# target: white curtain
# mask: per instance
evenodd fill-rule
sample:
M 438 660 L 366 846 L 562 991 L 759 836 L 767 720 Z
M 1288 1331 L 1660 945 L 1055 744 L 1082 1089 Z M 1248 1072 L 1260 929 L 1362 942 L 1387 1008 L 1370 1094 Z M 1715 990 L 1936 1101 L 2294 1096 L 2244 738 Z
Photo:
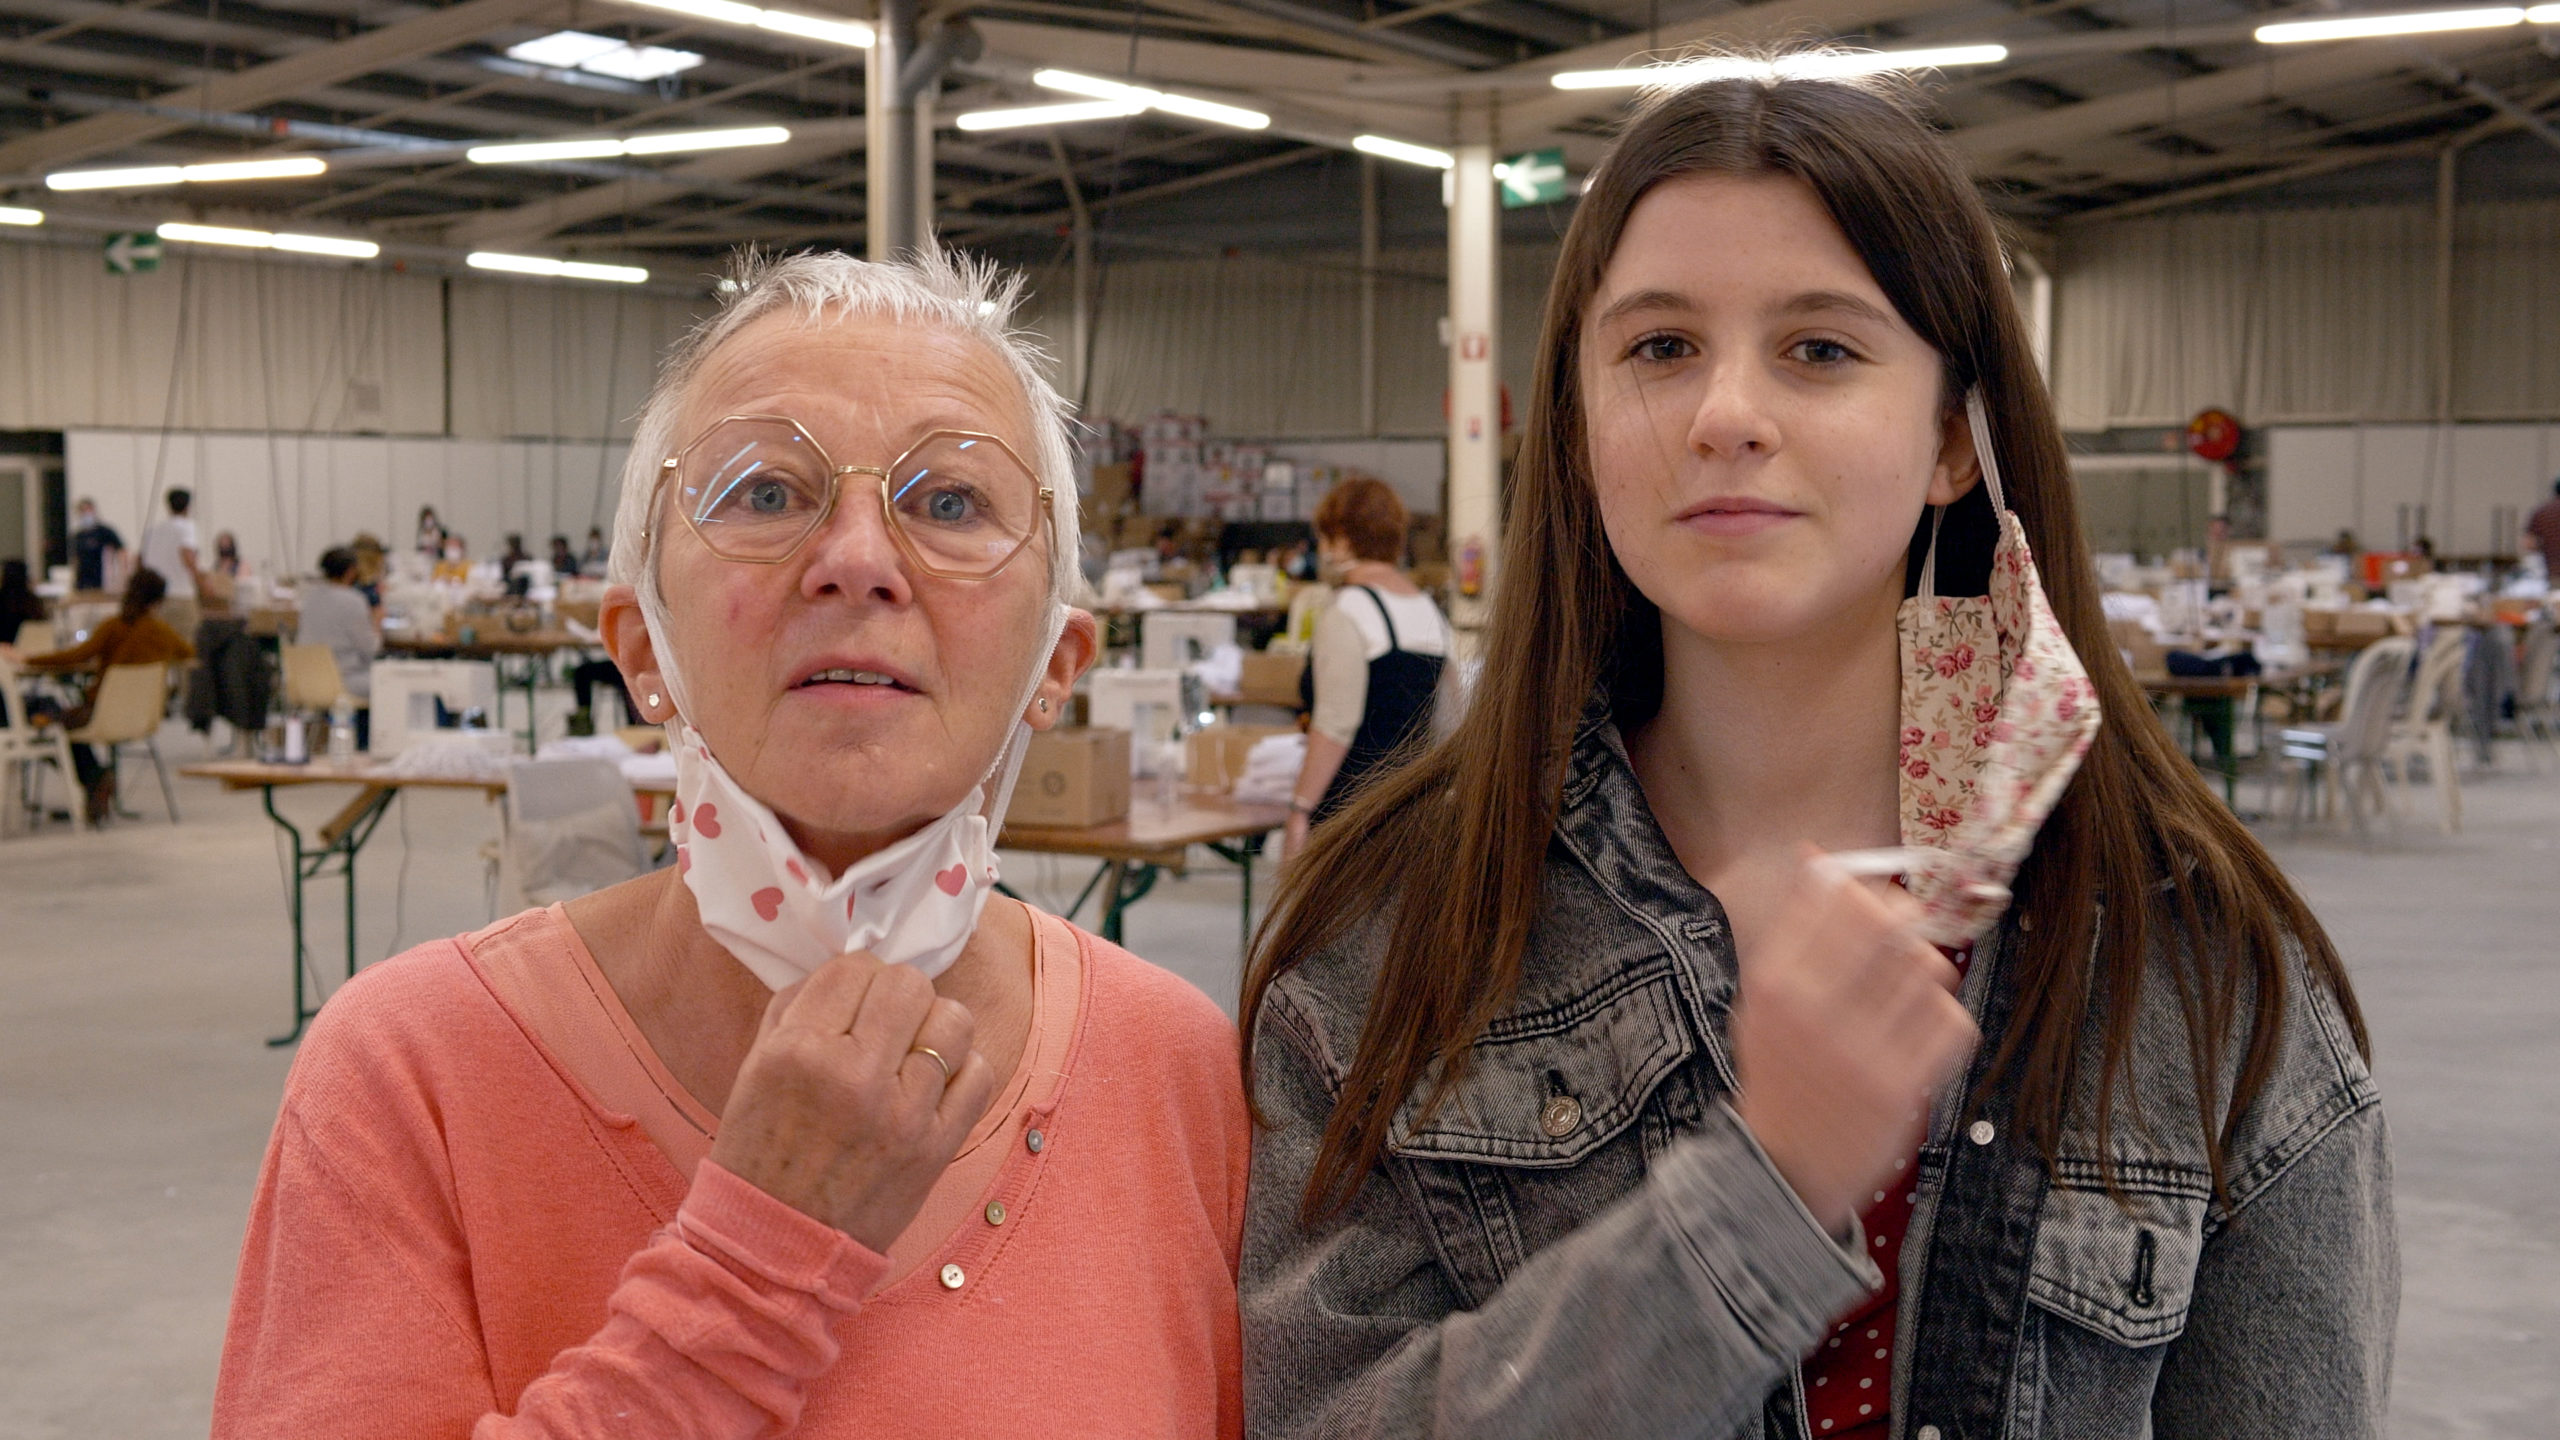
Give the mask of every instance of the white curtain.
M 2436 417 L 2435 218 L 2428 206 L 2373 206 L 2338 209 L 2183 215 L 2099 225 L 2067 233 L 2058 281 L 2054 391 L 2067 428 L 2179 423 L 2206 406 L 2228 407 L 2249 423 L 2426 420 Z M 2560 356 L 2553 353 L 2560 303 L 2550 278 L 2560 263 L 2560 203 L 2463 205 L 2456 212 L 2453 418 L 2488 420 L 2560 416 Z

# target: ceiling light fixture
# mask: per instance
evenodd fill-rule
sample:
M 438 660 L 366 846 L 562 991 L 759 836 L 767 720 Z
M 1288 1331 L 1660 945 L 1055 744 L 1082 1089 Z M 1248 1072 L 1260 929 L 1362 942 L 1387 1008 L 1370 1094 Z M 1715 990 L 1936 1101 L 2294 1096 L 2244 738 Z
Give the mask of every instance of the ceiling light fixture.
M 1766 81 L 1804 79 L 1842 79 L 1893 71 L 1997 63 L 2006 59 L 2009 51 L 1997 43 L 1916 50 L 1883 52 L 1812 51 L 1764 61 L 1735 57 L 1716 57 L 1691 61 L 1559 73 L 1550 78 L 1553 86 L 1566 91 L 1629 87 L 1676 87 L 1713 81 L 1744 79 Z
M 466 255 L 466 262 L 471 268 L 546 277 L 578 279 L 636 284 L 647 281 L 649 272 L 644 268 L 560 260 L 553 258 L 475 251 Z
M 0 206 L 0 224 L 20 226 L 37 226 L 44 222 L 45 217 L 42 211 L 28 208 Z
M 2344 17 L 2270 24 L 2258 27 L 2253 34 L 2260 43 L 2280 44 L 2397 36 L 2506 27 L 2526 22 L 2529 12 L 2517 7 L 2482 8 Z M 2560 19 L 2560 5 L 2539 7 Z
M 1242 129 L 1257 130 L 1268 128 L 1272 117 L 1259 111 L 1056 69 L 1042 69 L 1032 76 L 1034 83 L 1045 88 L 1107 100 L 1119 101 L 1184 117 Z
M 515 164 L 615 158 L 786 143 L 792 135 L 785 127 L 769 126 L 659 133 L 621 138 L 606 137 L 549 141 L 513 142 L 470 147 L 465 153 L 466 159 L 475 164 Z
M 59 191 L 142 188 L 184 183 L 219 182 L 310 177 L 327 173 L 327 162 L 317 157 L 302 156 L 285 158 L 176 166 L 172 165 L 61 172 L 45 176 L 46 188 Z
M 637 46 L 612 37 L 572 30 L 564 30 L 506 48 L 508 58 L 553 69 L 582 71 L 637 82 L 655 81 L 701 65 L 705 58 L 699 53 L 655 46 Z
M 260 230 L 173 222 L 158 226 L 155 233 L 162 239 L 175 242 L 259 248 L 351 259 L 371 259 L 377 257 L 381 249 L 375 242 L 338 237 L 267 232 Z
M 623 0 L 630 4 L 704 20 L 749 27 L 856 48 L 869 48 L 877 42 L 874 26 L 858 21 L 761 8 L 728 0 Z
M 965 132 L 1073 123 L 1097 119 L 1131 116 L 1144 112 L 1146 105 L 1121 100 L 1097 100 L 1058 104 L 965 112 L 956 117 L 955 124 Z
M 1454 168 L 1456 158 L 1448 152 L 1376 135 L 1363 134 L 1353 138 L 1352 147 L 1359 152 L 1422 166 L 1445 170 Z

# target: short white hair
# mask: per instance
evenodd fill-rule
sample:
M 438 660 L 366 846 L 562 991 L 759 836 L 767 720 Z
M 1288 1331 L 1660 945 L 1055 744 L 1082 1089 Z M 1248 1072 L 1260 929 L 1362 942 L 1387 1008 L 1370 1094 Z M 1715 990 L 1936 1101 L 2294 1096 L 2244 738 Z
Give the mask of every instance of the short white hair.
M 896 260 L 875 263 L 832 251 L 775 256 L 744 252 L 737 258 L 720 307 L 674 346 L 638 416 L 614 521 L 607 578 L 637 588 L 647 609 L 663 612 L 652 545 L 664 527 L 653 527 L 651 509 L 664 462 L 688 438 L 676 435 L 688 390 L 709 357 L 747 325 L 787 309 L 808 327 L 859 317 L 934 328 L 980 342 L 1003 363 L 1026 397 L 1031 449 L 1025 458 L 1051 497 L 1050 597 L 1053 611 L 1075 603 L 1081 592 L 1079 511 L 1070 442 L 1071 405 L 1048 380 L 1045 354 L 1032 336 L 1012 324 L 1025 287 L 1022 277 L 987 260 L 930 247 Z

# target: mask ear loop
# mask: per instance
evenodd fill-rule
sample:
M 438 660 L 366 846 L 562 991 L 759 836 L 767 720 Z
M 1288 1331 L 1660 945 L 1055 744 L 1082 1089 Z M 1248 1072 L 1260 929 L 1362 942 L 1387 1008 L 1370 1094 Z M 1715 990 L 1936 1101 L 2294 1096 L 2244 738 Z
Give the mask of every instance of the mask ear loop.
M 1997 459 L 1991 443 L 1986 411 L 1979 386 L 1968 391 L 1965 402 L 1969 427 L 1980 474 L 1987 487 L 1996 515 L 2008 512 Z M 1935 600 L 1935 565 L 1940 535 L 1948 506 L 1931 507 L 1931 535 L 1920 573 L 1917 599 Z

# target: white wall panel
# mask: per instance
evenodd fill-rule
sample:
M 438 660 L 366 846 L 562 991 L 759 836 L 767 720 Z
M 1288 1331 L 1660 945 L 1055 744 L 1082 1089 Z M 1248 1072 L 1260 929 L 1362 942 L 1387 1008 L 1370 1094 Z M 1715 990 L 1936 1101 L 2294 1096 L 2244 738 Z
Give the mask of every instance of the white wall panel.
M 2479 555 L 2515 538 L 2492 530 L 2494 509 L 2508 506 L 2525 515 L 2549 495 L 2560 456 L 2560 424 L 2483 424 L 2443 427 L 2416 424 L 2274 428 L 2269 435 L 2270 534 L 2281 542 L 2327 541 L 2341 528 L 2351 529 L 2368 548 L 2390 548 L 2415 538 L 2422 522 L 2442 554 Z

